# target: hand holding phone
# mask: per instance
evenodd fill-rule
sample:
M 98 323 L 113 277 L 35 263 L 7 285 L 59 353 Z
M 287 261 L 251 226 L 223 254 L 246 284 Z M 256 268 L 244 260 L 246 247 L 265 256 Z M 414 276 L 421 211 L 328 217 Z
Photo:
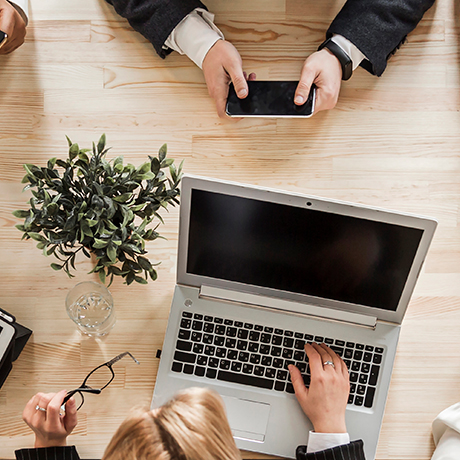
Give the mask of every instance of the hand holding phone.
M 264 81 L 256 80 L 254 81 L 248 81 L 249 93 L 247 97 L 243 99 L 239 99 L 232 84 L 230 86 L 226 109 L 227 116 L 236 117 L 282 117 L 295 118 L 302 117 L 307 118 L 312 116 L 315 108 L 315 101 L 316 87 L 312 85 L 311 90 L 306 102 L 299 106 L 294 103 L 294 95 L 299 81 Z

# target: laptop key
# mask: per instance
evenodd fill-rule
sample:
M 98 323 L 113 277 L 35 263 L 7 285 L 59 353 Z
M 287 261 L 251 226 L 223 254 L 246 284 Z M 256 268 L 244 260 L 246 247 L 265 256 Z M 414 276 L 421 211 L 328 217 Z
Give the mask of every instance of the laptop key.
M 294 359 L 297 361 L 303 361 L 305 357 L 305 353 L 306 352 L 297 350 L 297 351 L 294 352 Z
M 276 380 L 275 387 L 274 385 L 275 390 L 280 391 L 284 391 L 285 387 L 285 382 L 277 381 Z
M 351 383 L 353 384 L 350 384 L 350 393 L 352 393 L 352 394 L 356 392 L 357 385 L 355 383 Z
M 203 327 L 203 322 L 201 321 L 194 320 L 192 324 L 192 329 L 196 331 L 201 331 Z
M 220 324 L 215 326 L 215 333 L 219 335 L 225 335 L 226 327 L 224 325 Z
M 206 377 L 212 379 L 216 378 L 217 373 L 216 369 L 214 369 L 208 368 L 206 372 Z
M 211 323 L 204 323 L 203 330 L 206 333 L 213 333 L 214 331 L 214 327 L 215 325 Z
M 362 396 L 363 395 L 364 395 L 366 391 L 366 387 L 363 385 L 358 385 L 357 390 L 357 394 Z
M 270 353 L 270 346 L 265 344 L 261 344 L 260 347 L 259 352 L 262 354 L 266 355 Z
M 334 346 L 329 347 L 339 356 L 342 357 L 343 355 L 344 349 L 342 347 Z
M 208 362 L 208 366 L 212 368 L 217 368 L 219 365 L 219 359 L 217 358 L 211 357 Z
M 276 370 L 271 368 L 267 368 L 265 371 L 265 377 L 267 377 L 273 379 L 274 379 L 276 374 Z
M 223 323 L 223 319 L 221 318 L 216 317 L 215 319 L 214 317 L 214 323 L 218 324 L 222 324 Z
M 182 372 L 182 370 L 183 364 L 178 362 L 173 362 L 171 370 L 174 372 Z
M 211 322 L 213 321 L 213 317 L 211 316 L 206 315 L 205 317 L 204 315 L 204 321 L 207 322 Z
M 235 350 L 228 350 L 227 353 L 227 358 L 232 360 L 236 360 L 238 356 L 238 352 Z
M 198 365 L 202 366 L 206 366 L 207 364 L 208 358 L 205 356 L 198 356 L 196 361 Z
M 282 356 L 281 355 L 282 349 L 279 347 L 272 346 L 271 351 L 271 356 L 276 357 Z
M 183 311 L 182 313 L 182 317 L 188 318 L 192 318 L 192 316 L 193 316 L 191 312 Z
M 245 323 L 244 326 L 245 329 L 253 329 L 253 324 L 249 323 Z
M 324 342 L 324 338 L 321 336 L 315 336 L 314 339 L 314 341 L 318 343 L 322 343 Z
M 261 360 L 261 356 L 253 353 L 250 357 L 250 362 L 254 364 L 259 364 Z
M 294 340 L 292 338 L 286 337 L 285 337 L 283 341 L 283 347 L 288 348 L 292 348 L 294 344 Z
M 246 363 L 244 364 L 243 365 L 242 372 L 245 374 L 251 374 L 253 371 L 254 366 L 252 364 L 248 364 Z
M 369 345 L 366 345 L 365 347 L 365 351 L 372 352 L 374 349 L 374 347 Z
M 244 340 L 246 340 L 248 336 L 248 331 L 244 329 L 239 329 L 238 332 L 238 338 Z
M 271 342 L 271 335 L 267 333 L 262 333 L 260 339 L 261 342 L 265 344 L 267 344 Z
M 293 355 L 293 350 L 288 348 L 284 348 L 282 354 L 283 358 L 287 359 L 291 359 Z
M 204 350 L 204 354 L 208 356 L 214 356 L 216 346 L 206 345 Z
M 197 320 L 201 320 L 203 319 L 203 315 L 201 314 L 195 313 L 193 317 L 195 317 L 193 318 Z
M 347 359 L 344 359 L 344 362 L 347 367 L 347 369 L 349 369 L 351 365 L 351 360 Z
M 380 347 L 376 347 L 375 349 L 375 353 L 382 354 L 383 354 L 384 350 L 384 349 Z
M 190 319 L 182 318 L 180 325 L 181 328 L 186 329 L 190 329 L 191 325 L 192 324 Z
M 285 336 L 288 337 L 293 337 L 293 333 L 294 335 L 293 331 L 285 330 L 284 333 Z
M 333 344 L 334 342 L 335 341 L 331 338 L 325 338 L 325 341 L 324 342 L 329 345 Z
M 298 339 L 302 339 L 303 337 L 303 333 L 297 332 L 295 332 L 294 335 L 294 337 Z
M 353 357 L 354 360 L 361 360 L 363 355 L 363 352 L 358 350 L 355 350 Z
M 337 340 L 339 339 L 335 340 L 335 345 L 342 347 L 346 346 L 345 345 L 345 341 L 341 340 Z
M 304 362 L 298 362 L 295 364 L 297 368 L 298 368 L 301 373 L 305 373 L 306 371 L 306 363 Z
M 191 351 L 192 349 L 192 342 L 189 342 L 181 340 L 177 340 L 176 344 L 176 348 L 179 350 L 186 351 Z
M 364 398 L 360 396 L 355 396 L 355 399 L 354 404 L 357 406 L 362 406 L 363 404 Z
M 196 365 L 194 374 L 197 376 L 202 377 L 205 375 L 206 368 L 201 366 L 197 366 Z
M 230 368 L 231 363 L 230 361 L 225 359 L 222 359 L 221 358 L 219 367 L 224 370 L 229 370 Z
M 288 366 L 292 364 L 293 365 L 295 365 L 295 362 L 291 360 L 285 360 L 283 368 L 284 367 L 288 372 Z
M 382 355 L 376 354 L 374 354 L 373 359 L 373 363 L 377 364 L 381 364 L 382 360 Z
M 311 379 L 310 375 L 304 374 L 302 374 L 302 376 L 304 383 L 307 387 L 310 385 L 310 381 Z
M 373 400 L 375 395 L 375 388 L 373 387 L 368 387 L 364 403 L 364 406 L 368 408 L 371 408 L 373 404 Z
M 353 355 L 353 351 L 354 350 L 346 348 L 348 349 L 345 349 L 344 358 L 348 359 L 352 359 Z
M 309 341 L 313 341 L 313 337 L 314 339 L 313 335 L 308 334 L 304 334 L 306 335 L 304 336 L 305 340 Z
M 262 359 L 261 364 L 266 367 L 270 367 L 272 364 L 272 362 L 273 358 L 269 356 L 263 356 Z
M 254 375 L 259 376 L 263 376 L 265 371 L 265 368 L 261 366 L 256 365 L 254 368 Z
M 365 349 L 364 348 L 364 345 L 363 344 L 359 344 L 359 343 L 355 345 L 356 349 L 361 350 Z
M 264 327 L 264 332 L 269 333 L 269 334 L 273 333 L 273 328 L 271 327 Z
M 346 347 L 349 348 L 354 348 L 355 344 L 356 343 L 350 342 L 346 342 Z
M 274 335 L 272 338 L 271 344 L 272 343 L 274 345 L 281 345 L 282 343 L 282 337 L 280 336 Z
M 298 350 L 304 350 L 305 342 L 304 340 L 298 340 L 300 339 L 296 340 L 294 344 L 294 348 Z
M 284 363 L 284 360 L 279 358 L 275 358 L 274 360 L 273 358 L 273 367 L 276 368 L 282 368 Z
M 263 331 L 263 326 L 259 325 L 255 325 L 254 328 L 255 330 L 261 332 L 259 331 Z
M 363 357 L 363 361 L 366 362 L 371 362 L 372 360 L 372 353 L 366 352 L 365 352 Z
M 259 341 L 260 335 L 260 333 L 256 331 L 251 331 L 249 335 L 249 340 L 252 341 Z
M 358 381 L 358 374 L 355 372 L 351 372 L 350 375 L 350 382 L 354 382 L 353 383 Z
M 295 393 L 294 387 L 293 387 L 292 383 L 287 382 L 285 391 L 288 393 L 293 394 Z
M 360 370 L 360 364 L 361 366 L 360 362 L 356 361 L 353 361 L 352 363 L 351 370 L 356 372 Z
M 215 336 L 214 339 L 214 345 L 219 346 L 223 346 L 225 342 L 225 337 L 221 336 Z
M 373 365 L 372 366 L 371 371 L 369 379 L 369 385 L 375 386 L 377 383 L 379 372 L 379 366 Z
M 224 381 L 232 383 L 236 383 L 262 388 L 269 389 L 273 389 L 273 381 L 265 378 L 242 374 L 219 370 L 217 377 L 218 380 Z
M 248 351 L 255 353 L 257 353 L 259 350 L 259 344 L 255 342 L 249 342 Z
M 232 349 L 236 347 L 236 339 L 228 338 L 227 338 L 225 342 L 225 347 L 228 348 Z
M 190 364 L 185 364 L 183 369 L 183 373 L 188 374 L 193 374 L 194 368 L 194 366 Z
M 211 334 L 205 333 L 203 336 L 203 343 L 208 344 L 212 344 L 213 342 L 213 335 Z
M 354 396 L 353 395 L 349 395 L 348 401 L 347 404 L 353 404 L 354 398 Z
M 239 350 L 245 351 L 246 350 L 248 346 L 248 342 L 243 340 L 238 340 L 237 343 L 237 347 L 235 347 Z
M 200 332 L 193 331 L 191 335 L 191 340 L 195 342 L 200 342 L 202 339 L 202 333 Z
M 226 336 L 229 337 L 236 337 L 237 333 L 237 328 L 228 326 L 226 330 Z
M 180 329 L 179 332 L 178 337 L 181 339 L 185 340 L 189 340 L 191 333 L 189 330 Z
M 287 371 L 279 369 L 277 372 L 276 376 L 277 380 L 286 380 L 287 376 Z
M 249 353 L 242 351 L 240 351 L 238 356 L 238 360 L 242 362 L 248 362 L 249 358 Z
M 204 347 L 204 345 L 202 344 L 195 343 L 193 346 L 193 351 L 195 354 L 199 354 L 203 353 Z
M 361 370 L 361 372 L 365 373 L 369 373 L 370 369 L 370 364 L 368 363 L 362 363 Z
M 225 348 L 221 347 L 220 347 L 216 349 L 216 357 L 221 358 L 225 358 L 227 350 Z
M 231 326 L 233 325 L 233 321 L 229 319 L 225 319 L 224 321 L 224 325 Z
M 231 366 L 231 370 L 235 372 L 241 372 L 242 367 L 242 363 L 240 362 L 233 362 Z

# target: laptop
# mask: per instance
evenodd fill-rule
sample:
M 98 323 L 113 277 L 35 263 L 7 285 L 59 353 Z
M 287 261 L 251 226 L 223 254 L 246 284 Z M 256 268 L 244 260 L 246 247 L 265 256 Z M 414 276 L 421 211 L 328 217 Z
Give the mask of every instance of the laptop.
M 159 407 L 181 389 L 195 386 L 212 388 L 222 396 L 236 444 L 241 449 L 295 459 L 295 446 L 307 444 L 312 425 L 301 409 L 293 393 L 287 370 L 289 362 L 298 365 L 307 387 L 311 379 L 304 349 L 305 342 L 325 342 L 345 360 L 350 372 L 351 389 L 346 412 L 347 426 L 351 439 L 363 439 L 366 458 L 372 460 L 375 456 L 402 321 L 437 224 L 433 219 L 311 196 L 201 177 L 184 176 L 182 182 L 177 272 L 177 279 L 151 407 Z

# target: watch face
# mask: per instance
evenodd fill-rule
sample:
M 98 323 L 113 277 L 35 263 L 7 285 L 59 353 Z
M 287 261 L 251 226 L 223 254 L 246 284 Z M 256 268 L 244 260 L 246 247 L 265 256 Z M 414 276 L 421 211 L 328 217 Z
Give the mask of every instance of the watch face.
M 8 37 L 6 33 L 2 31 L 0 31 L 0 49 L 7 41 L 7 39 Z

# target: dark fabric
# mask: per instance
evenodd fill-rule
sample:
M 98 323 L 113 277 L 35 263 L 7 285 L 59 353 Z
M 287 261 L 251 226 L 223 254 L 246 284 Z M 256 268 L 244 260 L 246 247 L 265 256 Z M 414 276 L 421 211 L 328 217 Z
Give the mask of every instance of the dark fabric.
M 296 450 L 296 459 L 299 460 L 365 460 L 362 440 L 358 440 L 345 445 L 341 445 L 333 448 L 318 452 L 306 454 L 306 446 L 298 446 Z
M 75 446 L 66 446 L 64 447 L 53 447 L 43 448 L 23 449 L 15 451 L 16 459 L 19 460 L 81 460 L 76 450 Z
M 348 0 L 331 25 L 326 34 L 328 38 L 334 34 L 339 34 L 351 41 L 369 60 L 361 62 L 362 67 L 379 77 L 386 68 L 387 60 L 404 42 L 407 36 L 417 25 L 425 13 L 433 4 L 435 0 Z
M 157 53 L 163 58 L 173 50 L 163 50 L 163 45 L 166 40 L 175 27 L 181 22 L 181 20 L 196 8 L 206 8 L 205 5 L 198 0 L 105 0 L 109 3 L 113 5 L 117 13 L 126 18 L 134 29 L 140 33 L 152 43 Z

